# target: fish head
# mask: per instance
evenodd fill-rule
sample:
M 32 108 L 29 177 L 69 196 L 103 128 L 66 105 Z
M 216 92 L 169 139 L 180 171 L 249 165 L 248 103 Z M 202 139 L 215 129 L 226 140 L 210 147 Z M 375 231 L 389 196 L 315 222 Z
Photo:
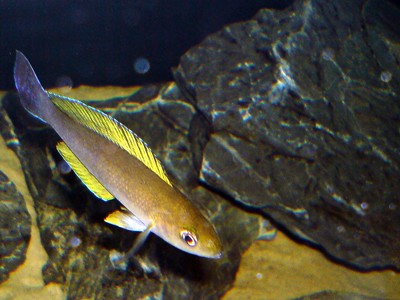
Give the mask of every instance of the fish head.
M 157 228 L 155 233 L 172 245 L 181 250 L 198 256 L 217 259 L 222 257 L 222 245 L 214 226 L 197 210 L 190 213 L 182 214 L 181 218 L 176 218 L 168 222 L 163 222 L 162 228 Z

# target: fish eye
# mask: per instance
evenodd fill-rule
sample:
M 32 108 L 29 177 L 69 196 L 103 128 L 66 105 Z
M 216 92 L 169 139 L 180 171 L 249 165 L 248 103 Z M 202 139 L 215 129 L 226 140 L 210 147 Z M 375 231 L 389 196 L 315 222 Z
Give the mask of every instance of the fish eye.
M 181 234 L 181 238 L 186 242 L 188 246 L 192 247 L 196 246 L 197 242 L 197 238 L 195 234 L 189 231 L 185 230 L 182 230 L 180 236 Z

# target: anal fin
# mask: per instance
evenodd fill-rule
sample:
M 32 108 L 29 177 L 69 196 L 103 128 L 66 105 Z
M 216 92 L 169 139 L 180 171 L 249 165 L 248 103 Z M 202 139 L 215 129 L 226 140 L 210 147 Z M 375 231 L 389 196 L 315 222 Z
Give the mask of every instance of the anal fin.
M 82 163 L 64 142 L 59 142 L 56 147 L 58 151 L 66 162 L 67 162 L 76 174 L 88 188 L 89 190 L 99 198 L 105 201 L 109 200 L 114 199 L 114 196 L 96 179 Z
M 129 211 L 125 209 L 123 210 L 118 210 L 113 212 L 107 216 L 104 220 L 106 222 L 113 225 L 132 231 L 138 231 L 142 232 L 145 231 L 146 227 L 144 223 L 139 220 L 136 216 Z

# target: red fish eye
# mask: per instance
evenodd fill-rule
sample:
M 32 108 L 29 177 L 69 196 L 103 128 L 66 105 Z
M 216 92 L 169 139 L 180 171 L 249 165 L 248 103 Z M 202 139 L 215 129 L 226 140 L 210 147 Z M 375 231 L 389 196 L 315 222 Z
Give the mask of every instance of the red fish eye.
M 196 238 L 195 234 L 192 233 L 186 230 L 182 230 L 184 231 L 181 231 L 181 238 L 191 247 L 192 247 L 196 246 L 197 242 L 197 238 Z

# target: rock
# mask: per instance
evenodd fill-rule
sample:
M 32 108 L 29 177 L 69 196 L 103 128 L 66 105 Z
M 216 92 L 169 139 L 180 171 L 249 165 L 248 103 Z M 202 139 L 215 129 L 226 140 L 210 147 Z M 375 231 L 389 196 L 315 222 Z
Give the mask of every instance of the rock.
M 232 25 L 211 36 L 184 55 L 175 73 L 176 82 L 134 88 L 129 91 L 83 89 L 64 91 L 66 96 L 91 100 L 86 102 L 116 118 L 139 135 L 160 157 L 172 179 L 210 218 L 217 228 L 224 246 L 224 257 L 219 260 L 202 259 L 179 251 L 155 236 L 151 236 L 139 253 L 125 265 L 115 265 L 115 257 L 127 251 L 137 235 L 104 223 L 104 217 L 119 206 L 117 201 L 101 202 L 92 195 L 73 174 L 57 167 L 61 160 L 54 148 L 59 138 L 50 128 L 24 111 L 20 105 L 16 93 L 8 93 L 1 100 L 0 118 L 10 120 L 6 127 L 0 122 L 0 131 L 20 161 L 30 193 L 24 199 L 31 198 L 37 216 L 38 224 L 30 228 L 39 230 L 43 248 L 48 256 L 39 287 L 62 287 L 66 298 L 124 299 L 129 298 L 218 299 L 232 286 L 242 253 L 257 238 L 272 240 L 276 231 L 263 217 L 268 215 L 293 235 L 321 247 L 329 257 L 357 268 L 400 267 L 399 140 L 399 72 L 396 63 L 399 52 L 396 29 L 398 10 L 387 2 L 374 0 L 336 1 L 309 0 L 296 2 L 292 8 L 282 11 L 263 10 L 252 20 Z M 261 260 L 258 267 L 269 267 L 265 260 Z M 296 275 L 289 267 L 286 276 Z M 109 99 L 102 100 L 103 93 L 107 93 Z
M 389 2 L 380 0 L 334 1 L 311 0 L 295 2 L 291 8 L 283 11 L 262 10 L 252 20 L 228 26 L 206 39 L 183 56 L 175 73 L 176 82 L 182 91 L 205 119 L 204 124 L 207 139 L 200 143 L 200 178 L 202 182 L 239 203 L 271 217 L 294 235 L 321 247 L 327 254 L 356 268 L 392 267 L 400 268 L 400 145 L 399 58 L 399 9 Z
M 11 152 L 6 147 L 5 142 L 0 136 L 0 167 L 0 242 L 0 282 L 6 280 L 11 272 L 13 271 L 25 261 L 28 244 L 31 236 L 30 231 L 31 223 L 31 219 L 22 195 L 18 190 L 15 184 L 7 175 L 12 176 L 17 173 L 14 159 L 7 154 Z M 0 112 L 0 128 L 9 128 L 10 125 Z M 2 111 L 1 101 L 0 103 L 0 111 Z M 1 99 L 2 94 L 0 94 Z
M 170 83 L 135 89 L 131 95 L 119 97 L 116 90 L 112 99 L 87 101 L 87 103 L 112 115 L 141 136 L 161 158 L 172 177 L 190 198 L 211 217 L 219 232 L 224 246 L 224 258 L 219 260 L 211 260 L 193 256 L 174 248 L 155 236 L 151 236 L 142 249 L 126 266 L 115 266 L 113 259 L 116 254 L 128 251 L 137 234 L 106 224 L 103 220 L 106 215 L 118 207 L 117 201 L 103 202 L 97 199 L 72 173 L 63 175 L 57 166 L 61 159 L 54 149 L 58 137 L 51 129 L 25 112 L 20 106 L 15 94 L 9 93 L 2 99 L 6 115 L 12 120 L 14 128 L 2 128 L 3 136 L 11 136 L 13 131 L 18 132 L 14 139 L 18 142 L 13 149 L 21 161 L 33 198 L 43 245 L 49 257 L 47 264 L 43 269 L 43 279 L 47 286 L 62 284 L 68 298 L 77 299 L 85 298 L 116 299 L 156 297 L 197 299 L 202 298 L 216 299 L 229 289 L 238 267 L 241 255 L 256 237 L 269 237 L 270 226 L 265 224 L 259 216 L 250 214 L 230 205 L 228 201 L 198 184 L 198 171 L 194 166 L 192 148 L 199 148 L 191 143 L 190 132 L 198 131 L 198 123 L 194 107 L 184 99 L 175 85 Z M 66 96 L 73 97 L 78 94 L 85 98 L 97 99 L 79 89 L 68 92 Z M 90 89 L 86 92 L 96 95 L 99 100 L 105 89 Z
M 238 299 L 247 299 L 251 300 L 266 299 L 272 300 L 277 299 L 357 299 L 363 300 L 380 299 L 397 299 L 400 292 L 400 274 L 391 270 L 362 272 L 348 268 L 326 258 L 318 249 L 314 249 L 296 242 L 281 232 L 278 232 L 277 236 L 273 242 L 257 241 L 243 254 L 241 264 L 232 289 L 224 295 L 223 300 Z
M 1 282 L 8 278 L 10 273 L 15 270 L 18 266 L 24 262 L 26 256 L 26 252 L 30 237 L 30 232 L 31 220 L 26 208 L 25 202 L 22 197 L 18 192 L 15 186 L 4 173 L 0 171 L 0 239 L 2 242 L 0 248 L 0 282 Z
M 321 292 L 306 296 L 294 299 L 297 300 L 314 300 L 318 299 L 331 300 L 376 300 L 383 299 L 383 298 L 364 296 L 366 295 L 350 293 L 338 292 L 326 291 L 328 292 Z
M 41 244 L 36 219 L 36 215 L 33 205 L 33 201 L 27 187 L 21 165 L 16 154 L 11 149 L 15 151 L 20 147 L 12 125 L 11 121 L 7 116 L 2 106 L 2 94 L 0 91 L 0 132 L 3 134 L 0 137 L 0 160 L 1 186 L 0 199 L 2 228 L 0 238 L 0 243 L 2 251 L 0 258 L 1 274 L 2 283 L 0 285 L 0 299 L 24 299 L 31 298 L 56 300 L 65 298 L 59 285 L 56 284 L 44 285 L 42 274 L 42 268 L 45 262 L 48 258 Z

